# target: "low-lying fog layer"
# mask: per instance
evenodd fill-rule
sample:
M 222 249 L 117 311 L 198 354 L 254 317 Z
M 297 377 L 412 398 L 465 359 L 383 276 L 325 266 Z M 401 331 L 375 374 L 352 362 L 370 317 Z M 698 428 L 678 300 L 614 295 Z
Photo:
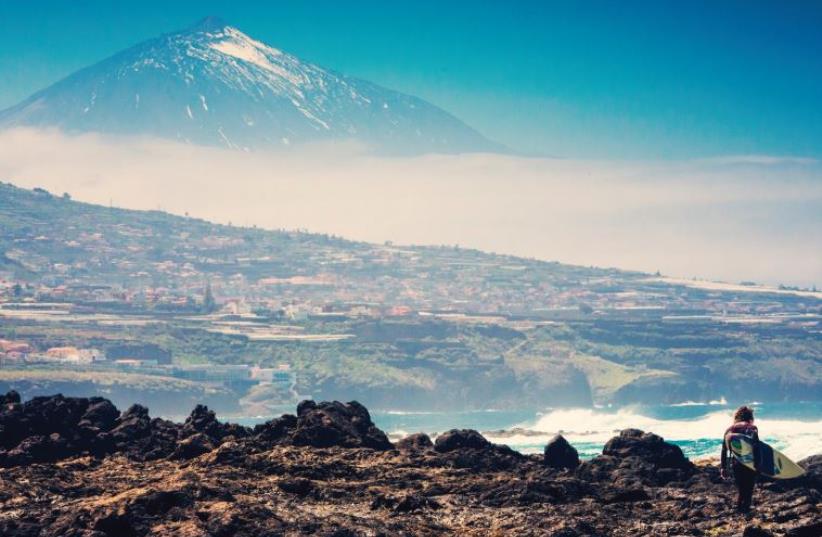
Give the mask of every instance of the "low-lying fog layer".
M 277 153 L 246 153 L 150 139 L 109 139 L 95 135 L 67 136 L 55 131 L 18 129 L 0 132 L 0 179 L 29 188 L 37 186 L 84 201 L 140 209 L 158 209 L 239 225 L 308 230 L 376 242 L 452 244 L 498 252 L 585 265 L 612 266 L 686 277 L 696 276 L 730 281 L 751 280 L 807 286 L 822 282 L 822 164 L 812 159 L 747 156 L 672 162 L 596 161 L 526 158 L 484 154 L 387 159 L 371 156 L 354 144 L 300 147 Z

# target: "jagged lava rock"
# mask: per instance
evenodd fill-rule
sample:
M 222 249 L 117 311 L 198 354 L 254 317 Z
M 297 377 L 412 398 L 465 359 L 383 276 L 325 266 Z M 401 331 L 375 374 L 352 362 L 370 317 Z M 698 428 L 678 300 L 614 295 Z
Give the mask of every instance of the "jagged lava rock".
M 196 433 L 181 440 L 176 446 L 174 452 L 170 455 L 170 459 L 185 460 L 191 459 L 212 451 L 215 447 L 211 439 L 205 433 Z
M 799 461 L 798 463 L 806 472 L 802 479 L 797 481 L 817 490 L 822 492 L 822 454 L 818 454 L 806 458 Z
M 442 459 L 447 461 L 456 468 L 468 468 L 478 471 L 496 471 L 502 469 L 511 468 L 517 465 L 525 459 L 523 455 L 507 446 L 494 444 L 485 439 L 479 432 L 469 429 L 453 429 L 442 434 L 437 437 L 434 444 L 434 450 L 442 455 Z
M 359 404 L 303 402 L 296 416 L 287 415 L 257 426 L 245 436 L 238 426 L 220 424 L 206 407 L 198 407 L 182 425 L 150 417 L 147 409 L 136 405 L 114 419 L 112 408 L 96 400 L 68 401 L 56 396 L 25 405 L 14 401 L 0 407 L 0 422 L 29 434 L 11 448 L 0 451 L 0 535 L 19 537 L 65 537 L 259 535 L 466 535 L 570 536 L 681 535 L 756 535 L 761 528 L 777 537 L 820 536 L 822 493 L 816 485 L 822 456 L 800 461 L 808 470 L 807 479 L 762 483 L 757 487 L 755 509 L 745 518 L 733 513 L 734 486 L 718 479 L 716 465 L 685 465 L 660 437 L 631 430 L 610 441 L 607 452 L 571 471 L 548 467 L 540 455 L 524 456 L 488 441 L 475 431 L 450 431 L 437 440 L 440 450 L 431 449 L 430 439 L 421 434 L 396 450 L 366 448 L 384 437 Z M 109 438 L 113 456 L 93 457 L 79 451 L 82 441 Z M 79 420 L 75 436 L 51 422 L 51 413 Z M 294 443 L 306 439 L 322 439 L 323 448 Z M 329 437 L 339 442 L 326 447 Z
M 691 464 L 678 446 L 665 442 L 662 437 L 652 433 L 646 433 L 637 429 L 625 429 L 617 436 L 608 441 L 603 448 L 603 454 L 621 458 L 636 456 L 661 468 L 678 468 L 683 469 L 690 468 Z
M 579 466 L 580 462 L 577 450 L 567 442 L 563 436 L 558 434 L 552 438 L 544 448 L 544 464 L 549 467 L 574 469 Z
M 322 447 L 338 446 L 343 447 L 364 447 L 379 450 L 386 450 L 394 448 L 385 433 L 375 426 L 367 409 L 355 400 L 346 404 L 338 402 L 325 402 L 303 401 L 298 405 L 296 426 L 291 436 L 291 442 L 295 445 Z
M 49 397 L 36 397 L 24 403 L 20 403 L 19 395 L 14 391 L 3 396 L 4 405 L 0 405 L 0 466 L 13 466 L 38 462 L 48 462 L 87 452 L 102 455 L 110 451 L 112 444 L 107 433 L 114 425 L 118 412 L 110 402 L 99 397 L 87 398 L 68 398 L 59 394 Z
M 199 434 L 204 434 L 211 442 L 220 441 L 230 436 L 235 439 L 242 438 L 250 435 L 251 431 L 246 427 L 236 424 L 219 422 L 214 412 L 203 405 L 197 405 L 184 423 L 180 433 L 180 438 L 185 438 L 192 435 Z
M 397 448 L 404 451 L 424 451 L 432 449 L 434 445 L 428 435 L 424 433 L 415 433 L 403 438 L 396 443 Z
M 0 393 L 0 406 L 4 406 L 12 404 L 18 404 L 22 401 L 19 394 L 16 390 L 11 390 L 4 395 Z
M 119 452 L 134 460 L 145 461 L 167 458 L 187 460 L 211 451 L 225 442 L 249 438 L 258 451 L 276 444 L 354 448 L 358 447 L 385 450 L 393 448 L 386 435 L 373 424 L 367 409 L 358 403 L 322 402 L 304 401 L 298 408 L 298 417 L 286 415 L 251 429 L 240 425 L 219 422 L 214 412 L 202 405 L 197 405 L 182 425 L 150 416 L 148 409 L 141 405 L 133 405 L 121 414 L 111 402 L 99 397 L 85 398 L 65 397 L 60 394 L 48 397 L 36 397 L 22 404 L 16 391 L 0 397 L 0 467 L 16 466 L 38 462 L 51 462 L 82 454 L 98 456 Z
M 297 426 L 297 417 L 290 414 L 285 414 L 280 417 L 273 419 L 261 424 L 256 425 L 253 430 L 253 436 L 265 442 L 274 443 L 283 441 Z
M 120 412 L 109 400 L 100 398 L 92 398 L 78 425 L 82 426 L 93 427 L 101 431 L 110 431 L 115 425 L 117 420 L 120 416 Z
M 437 452 L 444 453 L 460 449 L 489 449 L 493 445 L 477 431 L 469 429 L 461 429 L 463 430 L 452 429 L 438 436 L 436 439 L 434 448 Z
M 748 526 L 743 530 L 742 537 L 773 537 L 773 534 L 757 525 Z
M 635 429 L 626 429 L 605 444 L 602 455 L 580 465 L 577 469 L 577 475 L 590 481 L 605 481 L 609 480 L 626 494 L 631 490 L 635 491 L 643 485 L 660 486 L 676 481 L 684 481 L 694 474 L 695 467 L 684 455 L 678 446 L 665 442 L 660 436 Z

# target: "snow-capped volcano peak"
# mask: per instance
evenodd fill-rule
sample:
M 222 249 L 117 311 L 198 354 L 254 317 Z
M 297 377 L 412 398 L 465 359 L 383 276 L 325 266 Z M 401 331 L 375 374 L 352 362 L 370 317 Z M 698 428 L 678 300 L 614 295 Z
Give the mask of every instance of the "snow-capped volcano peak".
M 435 152 L 495 151 L 501 149 L 449 114 L 420 99 L 328 71 L 254 39 L 216 17 L 208 17 L 186 30 L 147 41 L 81 71 L 34 95 L 17 106 L 0 113 L 0 127 L 18 125 L 57 126 L 69 131 L 92 131 L 145 134 L 178 139 L 194 143 L 248 149 L 330 139 L 357 139 L 382 152 L 408 154 Z

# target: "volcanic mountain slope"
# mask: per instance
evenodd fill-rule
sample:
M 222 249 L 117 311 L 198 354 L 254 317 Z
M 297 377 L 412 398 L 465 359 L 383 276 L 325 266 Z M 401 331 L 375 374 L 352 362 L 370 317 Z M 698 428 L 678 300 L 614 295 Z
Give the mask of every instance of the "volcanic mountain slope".
M 423 100 L 321 68 L 255 40 L 217 18 L 209 17 L 187 30 L 146 41 L 76 73 L 0 113 L 0 127 L 25 126 L 58 127 L 66 131 L 149 135 L 201 144 L 243 149 L 287 146 L 296 143 L 349 139 L 360 141 L 379 152 L 391 154 L 446 153 L 499 151 L 503 149 L 443 110 Z
M 654 434 L 628 429 L 609 441 L 600 456 L 581 464 L 573 448 L 559 436 L 546 447 L 545 456 L 526 456 L 492 443 L 472 430 L 450 430 L 432 441 L 424 434 L 413 435 L 393 445 L 371 421 L 368 411 L 360 404 L 302 402 L 295 415 L 285 415 L 251 429 L 218 422 L 209 410 L 198 405 L 183 425 L 149 417 L 147 409 L 137 405 L 121 413 L 104 399 L 41 397 L 22 403 L 14 392 L 0 398 L 0 534 L 11 537 L 262 536 L 316 535 L 321 537 L 462 535 L 467 536 L 759 536 L 818 536 L 822 530 L 820 519 L 822 457 L 814 456 L 802 462 L 808 473 L 798 480 L 759 483 L 753 512 L 745 517 L 733 511 L 733 487 L 720 479 L 716 465 L 693 465 L 678 448 Z

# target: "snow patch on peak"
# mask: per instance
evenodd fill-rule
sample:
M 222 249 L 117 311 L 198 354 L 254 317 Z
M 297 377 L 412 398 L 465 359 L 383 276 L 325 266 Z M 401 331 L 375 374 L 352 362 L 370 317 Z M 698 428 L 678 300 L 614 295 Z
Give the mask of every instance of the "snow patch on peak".
M 230 57 L 255 66 L 286 80 L 295 85 L 303 85 L 303 79 L 271 60 L 283 56 L 282 52 L 252 39 L 235 29 L 228 27 L 221 36 L 223 39 L 209 45 L 210 48 Z
M 244 42 L 248 46 L 252 47 L 269 55 L 275 56 L 279 56 L 283 54 L 280 50 L 253 39 L 236 28 L 231 27 L 227 27 L 224 34 L 235 40 Z

